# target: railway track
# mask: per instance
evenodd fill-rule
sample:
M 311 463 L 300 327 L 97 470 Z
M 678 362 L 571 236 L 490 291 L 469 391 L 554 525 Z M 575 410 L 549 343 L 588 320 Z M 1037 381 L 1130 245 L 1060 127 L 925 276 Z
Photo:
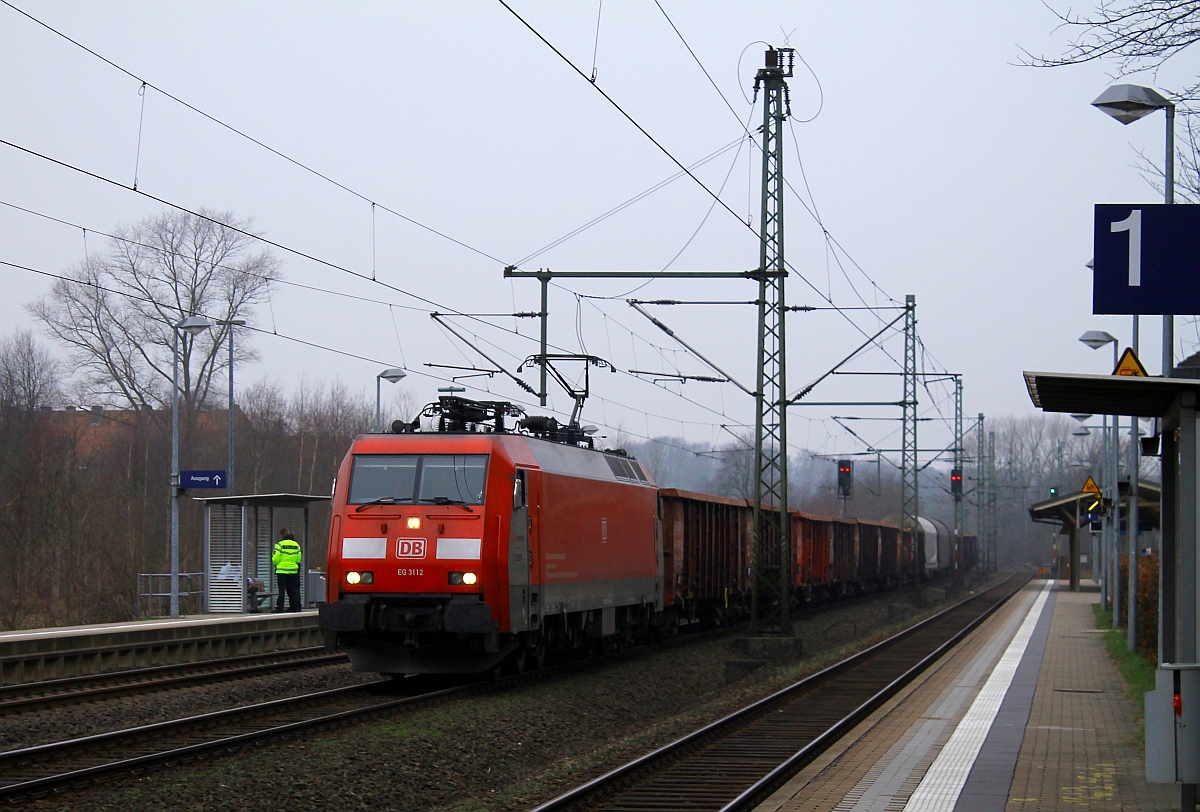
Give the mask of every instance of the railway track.
M 1018 574 L 864 651 L 537 807 L 533 812 L 569 809 L 610 812 L 676 812 L 681 809 L 729 812 L 751 809 L 921 672 L 1023 587 L 1029 574 Z
M 347 661 L 344 654 L 330 654 L 321 647 L 306 648 L 209 660 L 192 663 L 148 667 L 4 686 L 0 686 L 0 713 L 25 711 L 150 691 L 177 688 L 233 678 L 251 677 L 280 671 L 334 664 Z
M 475 693 L 499 691 L 534 681 L 547 680 L 601 665 L 737 633 L 740 627 L 729 627 L 709 632 L 682 635 L 654 645 L 646 645 L 608 654 L 598 660 L 576 660 L 522 674 L 450 686 L 429 677 L 376 681 L 173 720 L 0 753 L 0 802 L 13 802 L 85 785 L 117 775 L 135 773 L 230 751 L 309 730 L 338 725 L 372 716 L 410 710 Z M 97 689 L 120 692 L 145 690 L 146 685 L 126 684 Z M 214 678 L 210 675 L 175 675 L 171 678 L 203 680 Z M 279 667 L 296 667 L 294 662 Z
M 328 725 L 412 704 L 425 703 L 464 689 L 460 687 L 395 696 L 396 681 L 385 679 L 376 682 L 338 688 L 194 716 L 0 753 L 0 801 L 8 802 L 57 791 L 115 773 L 143 771 L 149 767 L 196 758 L 201 755 L 231 749 L 316 726 Z
M 9 803 L 85 785 L 116 775 L 135 773 L 229 751 L 321 727 L 329 727 L 372 716 L 415 709 L 475 693 L 494 692 L 672 648 L 732 633 L 737 629 L 725 628 L 714 631 L 688 634 L 652 645 L 645 645 L 607 654 L 596 660 L 575 660 L 525 673 L 445 687 L 445 681 L 430 676 L 380 680 L 173 720 L 4 752 L 0 752 L 0 802 Z

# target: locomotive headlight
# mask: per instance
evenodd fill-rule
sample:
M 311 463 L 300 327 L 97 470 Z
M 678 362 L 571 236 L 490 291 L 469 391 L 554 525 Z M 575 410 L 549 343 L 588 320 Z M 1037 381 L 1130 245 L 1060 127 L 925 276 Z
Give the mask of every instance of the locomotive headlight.
M 475 573 L 471 572 L 464 572 L 462 578 L 463 584 L 468 585 L 474 585 L 477 581 L 477 577 Z
M 418 530 L 421 526 L 421 518 L 418 516 L 408 516 L 406 522 L 406 527 L 410 530 Z
M 450 572 L 448 575 L 448 583 L 451 585 L 463 585 L 463 578 L 464 574 L 460 572 Z
M 473 572 L 450 572 L 448 575 L 448 583 L 451 585 L 474 585 L 477 581 L 477 575 Z
M 358 585 L 362 579 L 361 573 L 354 571 L 346 572 L 345 578 L 346 582 L 351 585 Z

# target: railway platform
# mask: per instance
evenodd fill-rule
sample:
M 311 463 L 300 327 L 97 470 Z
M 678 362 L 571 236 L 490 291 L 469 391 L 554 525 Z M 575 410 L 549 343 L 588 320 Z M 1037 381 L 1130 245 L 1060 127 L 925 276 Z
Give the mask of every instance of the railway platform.
M 757 808 L 759 812 L 830 810 L 837 812 L 955 811 L 960 812 L 1024 812 L 1056 810 L 1178 810 L 1178 786 L 1146 783 L 1135 708 L 1106 650 L 1103 633 L 1096 629 L 1091 605 L 1099 601 L 1097 592 L 1067 592 L 1065 582 L 1035 580 L 951 651 Z
M 223 657 L 321 645 L 316 610 L 295 613 L 213 614 L 113 623 L 0 632 L 0 684 L 10 684 L 106 672 L 127 668 L 183 663 Z

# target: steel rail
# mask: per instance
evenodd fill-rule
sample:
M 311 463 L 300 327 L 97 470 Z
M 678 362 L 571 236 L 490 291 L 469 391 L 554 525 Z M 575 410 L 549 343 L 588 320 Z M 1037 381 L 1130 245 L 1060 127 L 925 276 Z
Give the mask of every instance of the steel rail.
M 705 744 L 737 726 L 762 717 L 767 709 L 784 701 L 792 695 L 813 689 L 928 628 L 953 613 L 1003 587 L 1019 575 L 1015 574 L 985 591 L 970 597 L 872 646 L 659 748 L 616 768 L 534 808 L 531 812 L 549 812 L 566 808 L 609 790 L 640 771 L 652 768 L 674 756 L 680 756 L 689 748 Z M 874 694 L 854 711 L 817 736 L 815 740 L 790 756 L 754 783 L 753 788 L 741 792 L 734 801 L 720 807 L 712 807 L 723 812 L 746 808 L 749 801 L 760 797 L 764 789 L 826 748 L 849 728 L 851 719 L 870 713 L 1005 603 L 1028 581 L 1028 576 L 1017 588 L 997 601 L 920 661 Z
M 804 766 L 856 726 L 956 645 L 1021 590 L 1031 578 L 1026 578 L 1019 587 L 994 604 L 937 648 L 849 714 L 748 788 L 732 801 L 721 808 L 720 812 L 739 812 L 759 803 L 765 795 L 776 790 Z M 1005 580 L 992 588 L 998 588 L 1009 580 Z
M 299 667 L 305 668 L 345 662 L 345 654 L 330 654 L 322 647 L 302 648 L 216 659 L 131 669 L 0 686 L 0 713 L 7 711 L 18 712 L 35 708 L 85 701 L 153 690 L 181 687 L 223 679 L 257 675 Z
M 276 713 L 293 715 L 303 710 L 301 704 L 329 702 L 391 682 L 381 680 L 228 709 L 0 753 L 0 802 L 10 802 L 58 791 L 111 774 L 135 772 L 242 747 L 308 729 L 334 725 L 408 706 L 416 707 L 461 695 L 490 691 L 553 678 L 736 633 L 740 626 L 675 636 L 658 643 L 607 653 L 593 660 L 582 659 L 489 681 L 480 681 L 399 698 L 371 702 L 365 705 L 291 720 L 247 732 L 243 721 L 239 732 L 217 731 L 207 740 L 94 764 L 103 755 L 92 752 L 98 746 L 136 744 L 147 745 L 151 736 L 169 735 L 173 745 L 181 738 L 217 724 L 236 722 L 253 716 Z M 29 779 L 12 775 L 19 770 L 29 773 L 31 763 L 40 763 L 44 771 L 49 759 L 70 757 L 73 749 L 81 752 L 77 757 L 87 765 Z M 859 602 L 854 600 L 823 607 L 817 613 Z M 4 772 L 11 776 L 5 785 Z
M 274 711 L 299 712 L 302 704 L 319 703 L 365 691 L 390 680 L 379 680 L 359 685 L 348 686 L 177 719 L 44 744 L 0 753 L 0 771 L 11 772 L 34 762 L 62 756 L 72 750 L 84 750 L 100 745 L 135 741 L 153 734 L 171 733 L 174 737 L 219 722 L 238 720 Z M 177 759 L 184 755 L 229 747 L 235 744 L 282 734 L 283 730 L 293 730 L 420 701 L 428 701 L 440 695 L 463 689 L 459 687 L 432 693 L 373 703 L 363 707 L 340 711 L 232 736 L 226 735 L 209 741 L 107 762 L 32 779 L 0 784 L 0 800 L 8 801 L 44 790 L 55 789 L 106 773 L 117 772 Z
M 109 774 L 135 772 L 220 751 L 228 751 L 306 729 L 333 725 L 407 706 L 418 706 L 462 695 L 496 690 L 548 679 L 707 640 L 734 632 L 738 628 L 723 628 L 718 630 L 680 635 L 658 643 L 607 653 L 598 658 L 574 660 L 493 680 L 483 680 L 396 699 L 390 699 L 243 732 L 217 735 L 209 740 L 123 758 L 28 779 L 5 782 L 4 774 L 29 769 L 29 764 L 57 757 L 68 758 L 73 750 L 81 751 L 81 759 L 90 762 L 103 757 L 92 752 L 97 746 L 147 744 L 147 737 L 171 734 L 172 742 L 206 727 L 271 713 L 292 714 L 302 711 L 301 704 L 326 702 L 393 682 L 386 679 L 223 710 L 14 750 L 0 753 L 0 804 L 57 791 Z

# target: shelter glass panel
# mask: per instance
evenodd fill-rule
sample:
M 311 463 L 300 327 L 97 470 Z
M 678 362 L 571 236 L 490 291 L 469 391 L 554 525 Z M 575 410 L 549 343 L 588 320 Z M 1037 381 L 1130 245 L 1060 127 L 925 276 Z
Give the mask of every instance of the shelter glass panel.
M 243 608 L 242 594 L 243 568 L 242 528 L 243 508 L 238 505 L 210 505 L 208 521 L 208 612 L 241 612 Z

